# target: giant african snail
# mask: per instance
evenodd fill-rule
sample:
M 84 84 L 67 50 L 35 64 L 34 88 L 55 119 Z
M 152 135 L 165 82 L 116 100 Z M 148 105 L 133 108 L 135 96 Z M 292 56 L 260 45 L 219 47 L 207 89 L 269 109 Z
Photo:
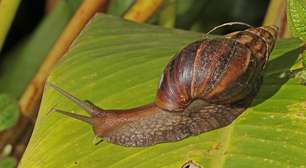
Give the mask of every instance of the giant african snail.
M 167 65 L 161 78 L 156 98 L 154 103 L 131 109 L 123 110 L 104 110 L 87 101 L 82 101 L 71 95 L 62 89 L 49 82 L 49 86 L 53 88 L 66 97 L 73 101 L 89 113 L 90 117 L 80 115 L 53 108 L 52 110 L 63 114 L 86 122 L 92 125 L 96 136 L 102 137 L 106 141 L 125 146 L 148 146 L 164 142 L 177 141 L 187 137 L 223 127 L 229 124 L 243 112 L 249 105 L 258 91 L 262 81 L 262 73 L 269 56 L 273 48 L 277 35 L 278 28 L 274 26 L 265 26 L 256 28 L 252 27 L 243 31 L 239 31 L 228 34 L 221 38 L 207 39 L 196 41 L 188 45 L 179 52 Z

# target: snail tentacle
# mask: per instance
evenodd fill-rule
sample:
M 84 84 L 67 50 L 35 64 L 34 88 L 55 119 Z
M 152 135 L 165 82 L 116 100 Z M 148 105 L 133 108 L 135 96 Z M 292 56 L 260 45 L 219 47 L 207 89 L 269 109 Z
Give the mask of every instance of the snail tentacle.
M 55 112 L 60 113 L 62 114 L 78 120 L 85 122 L 91 125 L 93 125 L 93 123 L 92 118 L 85 116 L 77 114 L 70 112 L 55 108 L 53 108 L 49 111 L 51 112 Z
M 241 25 L 245 26 L 249 28 L 254 27 L 246 23 L 242 22 L 226 22 L 228 23 L 224 23 L 213 28 L 206 33 L 206 35 L 207 35 L 218 29 L 226 26 Z
M 58 92 L 62 95 L 70 100 L 83 109 L 92 116 L 97 116 L 101 115 L 102 112 L 103 114 L 103 110 L 92 103 L 88 100 L 83 101 L 69 93 L 63 89 L 57 86 L 56 85 L 49 82 L 48 81 L 47 86 L 49 86 Z

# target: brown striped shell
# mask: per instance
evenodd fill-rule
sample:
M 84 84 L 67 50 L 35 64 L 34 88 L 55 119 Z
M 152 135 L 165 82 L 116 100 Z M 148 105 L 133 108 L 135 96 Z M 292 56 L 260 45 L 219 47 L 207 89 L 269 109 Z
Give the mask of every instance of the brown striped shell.
M 277 27 L 273 26 L 265 26 L 257 28 L 250 28 L 243 31 L 234 32 L 226 35 L 225 38 L 205 39 L 191 43 L 180 51 L 166 67 L 160 81 L 159 87 L 155 102 L 158 107 L 168 111 L 182 111 L 193 101 L 197 99 L 201 99 L 209 103 L 222 104 L 232 104 L 243 100 L 259 87 L 263 69 L 273 48 L 277 34 Z

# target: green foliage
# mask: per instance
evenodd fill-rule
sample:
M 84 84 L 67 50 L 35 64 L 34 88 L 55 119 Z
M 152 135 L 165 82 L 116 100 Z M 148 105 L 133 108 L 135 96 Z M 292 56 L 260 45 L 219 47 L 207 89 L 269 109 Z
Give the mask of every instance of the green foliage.
M 20 0 L 3 0 L 1 1 L 0 2 L 0 26 L 1 24 L 0 31 L 0 52 L 1 50 L 4 42 L 8 31 L 9 31 L 9 29 L 16 13 L 16 11 L 20 3 Z
M 177 28 L 190 29 L 194 31 L 205 32 L 209 31 L 212 28 L 225 22 L 238 21 L 246 22 L 251 25 L 257 26 L 263 15 L 265 14 L 268 1 L 262 0 L 253 1 L 239 0 L 219 0 L 215 1 L 211 0 L 177 0 L 177 9 L 176 26 Z M 224 32 L 234 29 L 228 27 L 217 31 L 218 32 Z
M 9 157 L 5 157 L 5 158 L 0 159 L 0 168 L 15 168 L 16 166 L 16 160 L 13 158 Z
M 17 100 L 16 100 L 5 94 L 0 94 L 0 132 L 4 130 L 13 126 L 17 120 L 19 115 L 18 105 Z
M 301 84 L 306 85 L 306 71 L 304 70 L 301 71 L 296 74 L 296 78 L 299 80 Z
M 287 11 L 288 21 L 288 25 L 293 35 L 294 36 L 301 39 L 305 42 L 306 40 L 306 1 L 304 0 L 288 0 Z M 301 84 L 305 85 L 306 83 L 306 51 L 304 51 L 301 55 L 301 61 L 303 65 L 303 69 L 300 69 L 299 72 L 297 72 L 295 76 L 297 80 L 299 80 Z
M 4 84 L 0 86 L 0 92 L 8 93 L 16 97 L 19 97 L 38 69 L 47 55 L 49 51 L 58 37 L 62 32 L 66 24 L 74 13 L 81 1 L 79 0 L 70 0 L 64 1 L 60 0 L 56 7 L 43 21 L 34 33 L 27 39 L 14 48 L 9 54 L 3 57 L 8 59 L 2 61 L 1 68 L 0 83 Z
M 306 86 L 306 51 L 304 51 L 301 55 L 301 63 L 302 67 L 299 67 L 292 70 L 293 75 L 295 75 L 295 77 L 301 84 Z M 299 63 L 298 65 L 300 65 Z
M 304 0 L 288 0 L 288 6 L 287 11 L 288 21 L 289 27 L 294 36 L 306 41 L 306 1 Z
M 87 114 L 71 102 L 51 89 L 46 88 L 44 94 L 40 110 L 33 134 L 19 167 L 23 168 L 58 167 L 108 167 L 117 168 L 170 167 L 176 168 L 191 160 L 205 168 L 231 167 L 235 168 L 244 167 L 252 168 L 277 167 L 301 167 L 306 165 L 306 143 L 305 124 L 306 88 L 298 84 L 295 79 L 282 78 L 278 77 L 293 65 L 299 53 L 300 41 L 295 39 L 287 39 L 278 41 L 272 54 L 261 90 L 251 107 L 240 116 L 237 120 L 227 127 L 192 137 L 173 143 L 166 143 L 144 148 L 128 148 L 105 142 L 96 145 L 92 144 L 93 134 L 91 127 L 84 123 L 63 116 L 57 113 L 46 114 L 54 106 L 60 109 L 77 113 Z M 106 109 L 129 108 L 152 102 L 154 98 L 160 76 L 167 62 L 183 47 L 189 43 L 201 38 L 203 34 L 179 30 L 172 30 L 154 26 L 136 24 L 105 15 L 97 15 L 86 28 L 75 42 L 63 61 L 58 64 L 48 80 L 81 99 L 87 99 Z
M 119 0 L 111 0 L 107 10 L 107 13 L 115 16 L 121 16 L 128 10 L 130 6 L 132 6 L 135 0 L 123 0 L 125 1 Z
M 194 24 L 200 17 L 201 12 L 205 11 L 205 5 L 207 5 L 208 1 L 209 0 L 203 0 L 199 1 L 195 0 L 187 0 L 189 1 L 183 0 L 177 0 L 176 4 L 177 8 L 176 13 L 177 14 L 176 21 L 176 27 L 180 28 L 189 29 L 193 23 Z
M 305 67 L 306 65 L 306 51 L 303 52 L 302 61 L 302 63 Z
M 173 28 L 175 26 L 176 10 L 176 0 L 164 0 L 162 9 L 160 10 L 158 24 L 159 22 L 159 25 L 170 28 Z

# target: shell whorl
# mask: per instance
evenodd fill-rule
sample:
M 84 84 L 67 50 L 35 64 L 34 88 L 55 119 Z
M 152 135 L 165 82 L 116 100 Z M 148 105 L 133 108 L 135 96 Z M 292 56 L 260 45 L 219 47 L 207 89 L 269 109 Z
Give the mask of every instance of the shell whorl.
M 254 94 L 253 90 L 259 87 L 257 83 L 261 83 L 261 73 L 272 50 L 273 49 L 278 29 L 274 26 L 265 26 L 257 28 L 250 28 L 243 31 L 235 32 L 225 35 L 225 38 L 205 39 L 191 43 L 180 51 L 170 62 L 166 67 L 160 81 L 158 92 L 154 103 L 161 108 L 170 111 L 183 111 L 194 99 L 202 99 L 209 103 L 222 104 L 232 104 L 245 98 L 250 94 Z
M 277 38 L 278 31 L 278 27 L 274 26 L 262 26 L 264 27 L 259 27 L 257 28 L 253 27 L 245 30 L 246 31 L 239 31 L 235 32 L 225 35 L 225 38 L 235 39 L 237 41 L 242 44 L 246 45 L 251 51 L 253 55 L 263 63 L 266 63 L 271 52 L 274 47 L 275 43 L 275 39 Z

